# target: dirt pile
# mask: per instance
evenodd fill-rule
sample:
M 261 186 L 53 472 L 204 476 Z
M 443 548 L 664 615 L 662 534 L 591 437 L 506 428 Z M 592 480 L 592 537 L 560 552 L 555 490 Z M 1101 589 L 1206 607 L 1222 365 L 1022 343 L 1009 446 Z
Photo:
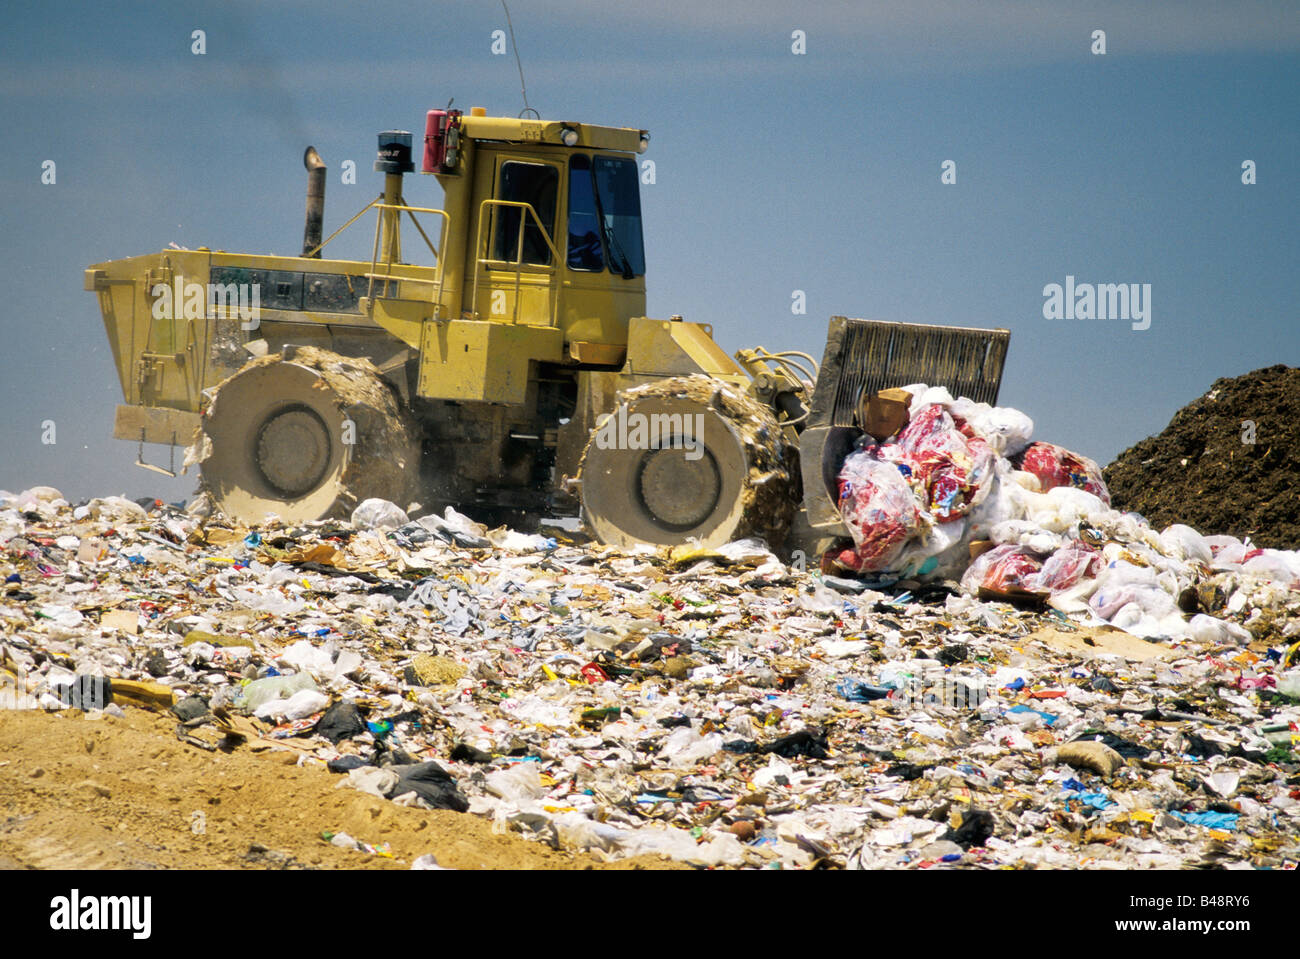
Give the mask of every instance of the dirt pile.
M 461 869 L 655 869 L 686 868 L 656 857 L 642 856 L 607 864 L 587 854 L 555 851 L 543 844 L 493 832 L 491 821 L 448 811 L 404 808 L 351 789 L 336 789 L 337 779 L 322 768 L 297 768 L 294 753 L 199 752 L 175 739 L 175 719 L 129 707 L 124 717 L 87 721 L 78 710 L 56 715 L 34 710 L 0 710 L 0 869 L 23 868 L 99 869 L 206 868 L 408 868 L 420 856 L 432 853 L 443 867 Z M 323 832 L 343 833 L 385 849 L 382 854 L 339 848 L 321 838 Z
M 1115 508 L 1142 513 L 1158 530 L 1171 523 L 1186 523 L 1204 534 L 1248 535 L 1257 546 L 1284 549 L 1300 547 L 1300 369 L 1278 365 L 1233 378 L 1219 378 L 1207 393 L 1178 412 L 1163 432 L 1140 442 L 1122 454 L 1103 471 Z

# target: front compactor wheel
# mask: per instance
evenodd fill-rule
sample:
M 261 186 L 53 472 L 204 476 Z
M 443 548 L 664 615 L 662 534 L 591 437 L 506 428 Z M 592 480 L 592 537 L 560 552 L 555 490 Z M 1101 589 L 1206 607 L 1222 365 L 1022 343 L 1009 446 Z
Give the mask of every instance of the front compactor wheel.
M 218 509 L 235 519 L 255 524 L 272 512 L 288 523 L 347 516 L 359 501 L 376 496 L 405 507 L 415 486 L 420 454 L 418 433 L 394 394 L 369 361 L 302 346 L 285 359 L 282 353 L 255 359 L 219 385 L 202 420 L 202 483 Z
M 620 392 L 614 412 L 599 423 L 589 439 L 580 469 L 582 512 L 587 529 L 601 542 L 625 547 L 640 543 L 673 545 L 696 539 L 704 546 L 716 546 L 746 536 L 760 536 L 776 549 L 790 526 L 796 506 L 797 451 L 787 445 L 770 410 L 736 388 L 702 374 L 668 379 Z

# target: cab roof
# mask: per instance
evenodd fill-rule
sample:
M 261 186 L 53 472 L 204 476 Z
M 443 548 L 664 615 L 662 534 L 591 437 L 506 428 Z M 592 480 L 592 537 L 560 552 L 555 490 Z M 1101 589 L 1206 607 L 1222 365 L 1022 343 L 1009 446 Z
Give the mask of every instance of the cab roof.
M 566 121 L 554 121 L 530 119 L 463 115 L 460 119 L 463 134 L 471 139 L 502 141 L 513 143 L 538 143 L 564 145 L 561 134 L 566 128 L 577 132 L 578 138 L 573 147 L 637 153 L 642 137 L 647 135 L 647 131 L 635 128 L 620 128 Z

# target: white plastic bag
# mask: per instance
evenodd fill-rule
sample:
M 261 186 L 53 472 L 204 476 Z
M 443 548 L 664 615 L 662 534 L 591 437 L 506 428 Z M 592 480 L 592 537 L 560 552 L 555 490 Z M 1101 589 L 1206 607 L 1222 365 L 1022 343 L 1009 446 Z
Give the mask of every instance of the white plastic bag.
M 1165 529 L 1159 536 L 1161 552 L 1170 557 L 1209 564 L 1213 558 L 1210 544 L 1197 531 L 1183 524 L 1173 524 Z
M 277 699 L 265 702 L 254 710 L 254 715 L 262 719 L 281 718 L 287 721 L 293 721 L 305 718 L 322 711 L 328 707 L 330 700 L 328 696 L 314 689 L 301 689 L 287 699 Z
M 351 515 L 351 524 L 357 528 L 370 530 L 396 528 L 406 525 L 409 521 L 406 512 L 392 502 L 378 498 L 371 498 L 365 500 L 358 505 Z
M 539 770 L 536 763 L 528 762 L 522 762 L 488 774 L 485 778 L 485 786 L 490 793 L 508 801 L 515 801 L 538 798 L 545 794 L 546 788 L 541 782 Z
M 977 434 L 984 438 L 992 452 L 999 456 L 1008 457 L 1018 454 L 1029 444 L 1034 428 L 1032 418 L 1017 409 L 1006 407 L 992 407 L 985 403 L 976 403 L 965 398 L 958 398 L 949 406 L 952 412 L 966 421 Z

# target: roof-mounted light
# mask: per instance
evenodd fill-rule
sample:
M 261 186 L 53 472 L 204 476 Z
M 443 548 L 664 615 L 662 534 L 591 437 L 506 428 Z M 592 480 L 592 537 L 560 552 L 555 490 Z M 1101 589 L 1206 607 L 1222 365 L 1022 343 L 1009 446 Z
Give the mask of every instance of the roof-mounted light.
M 579 135 L 577 130 L 567 126 L 562 128 L 560 137 L 563 144 L 567 147 L 573 147 L 577 145 L 579 141 Z
M 648 150 L 650 137 L 649 132 L 642 132 L 638 143 L 637 150 L 637 154 L 643 154 Z

